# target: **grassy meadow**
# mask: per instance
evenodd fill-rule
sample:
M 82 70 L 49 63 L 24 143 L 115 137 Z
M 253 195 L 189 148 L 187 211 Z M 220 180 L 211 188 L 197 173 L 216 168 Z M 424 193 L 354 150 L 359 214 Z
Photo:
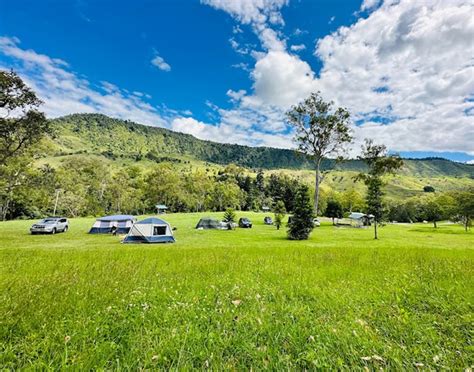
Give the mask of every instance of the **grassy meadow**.
M 442 224 L 437 230 L 428 225 L 389 225 L 380 229 L 380 241 L 373 241 L 372 229 L 333 227 L 329 222 L 314 230 L 310 240 L 298 242 L 285 240 L 285 231 L 263 225 L 264 214 L 240 213 L 253 219 L 254 228 L 231 231 L 198 231 L 193 228 L 200 217 L 213 214 L 170 214 L 165 217 L 176 228 L 176 244 L 158 245 L 123 245 L 118 237 L 87 234 L 93 218 L 72 219 L 69 232 L 52 236 L 30 236 L 27 230 L 33 221 L 13 221 L 0 223 L 0 369 L 142 369 L 162 368 L 259 369 L 380 369 L 464 369 L 474 366 L 474 307 L 474 232 L 464 232 L 461 226 Z

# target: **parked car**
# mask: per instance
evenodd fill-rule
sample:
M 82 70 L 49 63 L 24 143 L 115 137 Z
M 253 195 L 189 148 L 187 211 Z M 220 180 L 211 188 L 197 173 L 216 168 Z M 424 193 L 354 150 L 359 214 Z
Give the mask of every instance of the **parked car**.
M 252 224 L 250 220 L 249 219 L 244 217 L 245 218 L 240 218 L 238 223 L 240 228 L 252 228 Z
M 320 221 L 316 218 L 314 218 L 313 221 L 313 226 L 316 227 L 320 227 Z
M 54 234 L 58 232 L 66 232 L 69 227 L 69 223 L 67 218 L 61 217 L 47 217 L 32 225 L 30 229 L 31 234 L 36 234 L 45 233 Z
M 269 225 L 273 225 L 273 221 L 271 217 L 267 216 L 265 217 L 264 218 L 264 224 Z

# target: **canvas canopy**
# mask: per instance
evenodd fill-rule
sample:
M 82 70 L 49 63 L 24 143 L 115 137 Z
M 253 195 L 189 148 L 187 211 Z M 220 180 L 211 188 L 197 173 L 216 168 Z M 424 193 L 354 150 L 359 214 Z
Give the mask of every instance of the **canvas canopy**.
M 222 229 L 223 227 L 223 225 L 218 221 L 214 219 L 210 218 L 201 218 L 197 225 L 196 224 L 196 229 Z
M 125 238 L 123 243 L 174 243 L 175 239 L 173 235 L 171 227 L 168 222 L 158 218 L 148 218 L 134 224 Z
M 119 234 L 127 234 L 134 223 L 135 223 L 136 219 L 133 215 L 113 215 L 102 217 L 97 219 L 92 227 L 89 232 L 91 234 L 104 234 L 112 232 L 112 227 L 114 226 L 118 229 L 115 231 Z

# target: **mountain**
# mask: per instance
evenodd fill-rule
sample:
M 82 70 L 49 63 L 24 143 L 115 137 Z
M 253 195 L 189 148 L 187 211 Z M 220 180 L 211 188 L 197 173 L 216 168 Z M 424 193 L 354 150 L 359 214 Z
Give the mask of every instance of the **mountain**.
M 115 119 L 99 114 L 75 114 L 51 120 L 55 133 L 49 146 L 48 157 L 66 156 L 77 154 L 84 154 L 104 156 L 112 160 L 119 159 L 146 160 L 158 162 L 163 161 L 181 162 L 185 160 L 191 160 L 217 164 L 226 164 L 233 163 L 247 168 L 280 169 L 289 169 L 298 170 L 311 169 L 311 162 L 305 157 L 292 150 L 263 147 L 253 147 L 231 144 L 225 144 L 197 139 L 191 135 L 175 132 L 167 129 L 142 125 L 126 120 Z M 466 177 L 474 179 L 474 165 L 458 163 L 440 158 L 427 158 L 425 159 L 406 159 L 402 174 L 417 177 Z M 323 162 L 324 170 L 357 171 L 365 170 L 364 164 L 359 160 L 349 160 L 338 164 L 333 160 L 329 159 Z

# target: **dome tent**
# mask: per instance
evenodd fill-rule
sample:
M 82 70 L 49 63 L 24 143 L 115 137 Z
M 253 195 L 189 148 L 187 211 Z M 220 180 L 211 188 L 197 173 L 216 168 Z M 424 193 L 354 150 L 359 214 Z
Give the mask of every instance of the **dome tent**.
M 161 219 L 152 217 L 145 219 L 134 224 L 127 235 L 123 241 L 123 243 L 174 243 L 175 241 L 172 231 L 171 227 L 168 222 Z
M 217 220 L 208 217 L 206 218 L 201 218 L 196 226 L 196 229 L 222 229 L 226 228 L 227 224 L 223 224 Z
M 88 233 L 93 234 L 106 234 L 112 232 L 112 227 L 114 226 L 118 229 L 115 231 L 119 234 L 127 234 L 136 220 L 135 216 L 129 215 L 113 215 L 97 218 L 94 224 Z

